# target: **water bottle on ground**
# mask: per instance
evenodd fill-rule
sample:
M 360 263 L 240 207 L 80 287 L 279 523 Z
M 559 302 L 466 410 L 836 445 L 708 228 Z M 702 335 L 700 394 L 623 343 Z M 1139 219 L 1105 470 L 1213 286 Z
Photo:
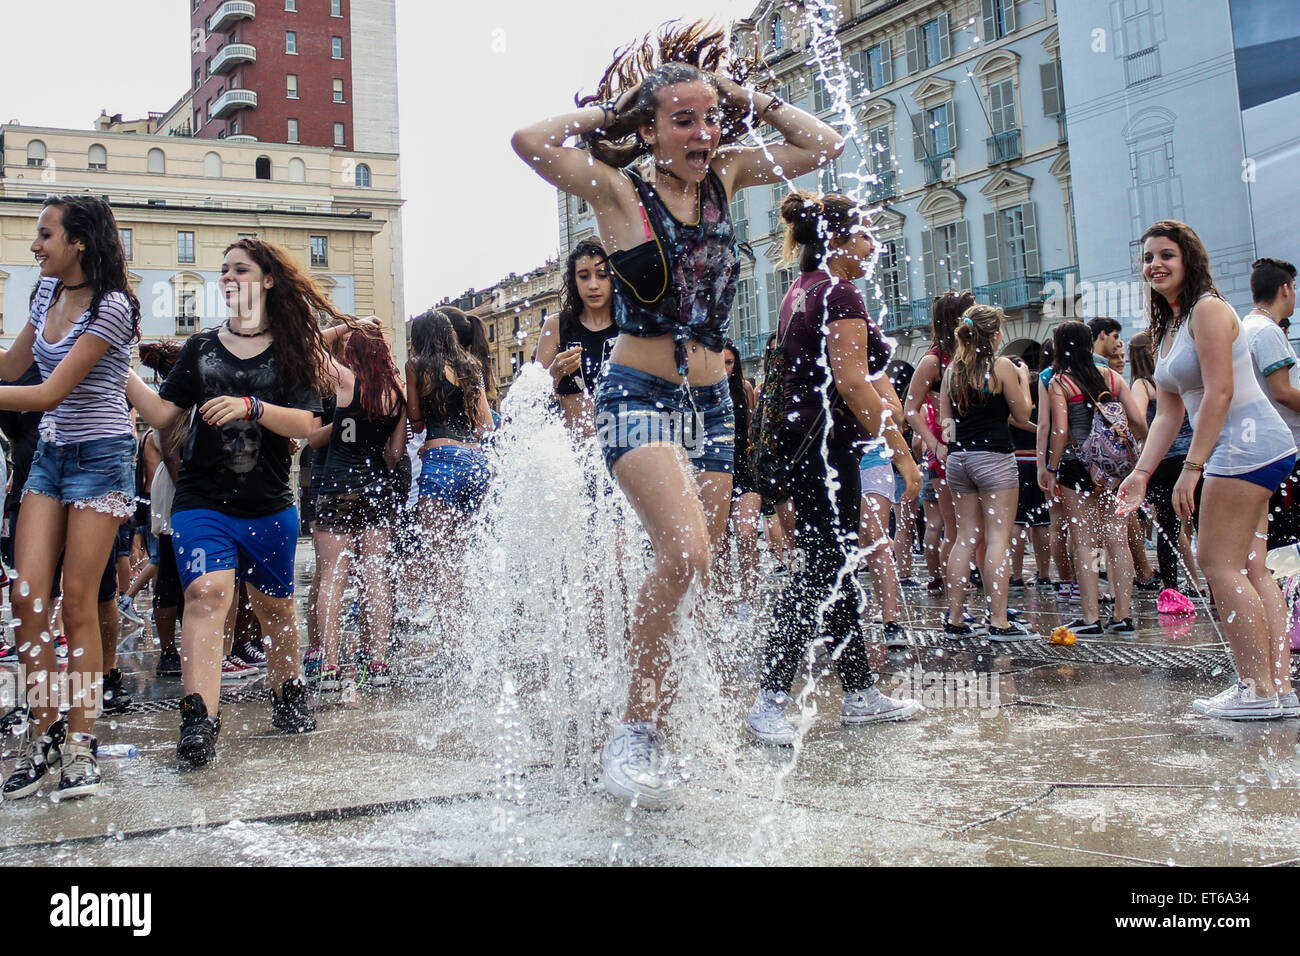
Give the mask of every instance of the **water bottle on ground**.
M 139 755 L 139 750 L 135 745 L 125 744 L 104 744 L 97 748 L 96 757 L 103 759 L 136 759 Z
M 1266 568 L 1277 577 L 1285 578 L 1300 571 L 1300 544 L 1290 544 L 1269 551 L 1266 556 Z

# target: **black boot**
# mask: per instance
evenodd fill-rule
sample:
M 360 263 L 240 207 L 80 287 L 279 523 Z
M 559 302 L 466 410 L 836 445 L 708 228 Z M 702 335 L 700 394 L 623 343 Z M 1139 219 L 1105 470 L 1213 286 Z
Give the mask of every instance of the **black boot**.
M 315 730 L 316 724 L 307 704 L 307 690 L 301 679 L 293 678 L 285 682 L 278 696 L 272 689 L 271 696 L 272 722 L 276 728 L 289 733 L 306 733 Z
M 201 767 L 213 761 L 216 755 L 215 744 L 220 728 L 220 717 L 213 718 L 208 715 L 204 701 L 200 694 L 190 694 L 183 699 L 181 705 L 182 724 L 177 751 L 178 757 L 193 767 Z
M 104 672 L 102 688 L 102 709 L 104 713 L 121 713 L 126 711 L 131 703 L 131 698 L 124 691 L 124 674 L 120 668 L 114 668 Z

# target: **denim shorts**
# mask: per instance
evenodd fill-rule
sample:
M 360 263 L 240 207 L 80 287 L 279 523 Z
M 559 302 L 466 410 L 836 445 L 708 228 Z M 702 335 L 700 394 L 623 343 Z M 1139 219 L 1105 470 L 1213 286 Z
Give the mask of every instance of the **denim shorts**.
M 234 517 L 211 509 L 188 509 L 171 514 L 172 531 L 171 539 L 182 588 L 186 589 L 198 578 L 216 571 L 235 570 L 238 577 L 269 597 L 280 598 L 293 596 L 295 552 L 299 527 L 298 509 L 292 506 L 277 513 L 257 518 Z
M 128 518 L 135 513 L 135 461 L 136 443 L 132 436 L 125 435 L 60 445 L 43 441 L 38 442 L 23 494 L 38 493 L 56 500 L 63 504 L 90 508 L 122 518 Z
M 432 498 L 465 512 L 476 512 L 487 494 L 490 474 L 486 456 L 480 449 L 457 445 L 448 444 L 431 448 L 424 452 L 419 480 L 419 497 Z
M 688 387 L 627 366 L 607 362 L 595 392 L 594 403 L 596 434 L 607 468 L 612 472 L 615 464 L 627 451 L 646 445 L 668 443 L 683 446 L 696 470 L 706 472 L 733 474 L 735 463 L 735 417 L 728 384 L 725 379 L 715 385 Z

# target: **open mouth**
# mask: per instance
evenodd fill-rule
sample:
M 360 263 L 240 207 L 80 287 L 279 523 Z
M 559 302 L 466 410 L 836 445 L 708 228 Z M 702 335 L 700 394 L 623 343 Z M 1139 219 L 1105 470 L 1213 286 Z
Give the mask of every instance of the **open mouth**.
M 709 154 L 708 150 L 697 150 L 686 153 L 686 158 L 687 166 L 697 172 L 704 172 L 708 169 Z

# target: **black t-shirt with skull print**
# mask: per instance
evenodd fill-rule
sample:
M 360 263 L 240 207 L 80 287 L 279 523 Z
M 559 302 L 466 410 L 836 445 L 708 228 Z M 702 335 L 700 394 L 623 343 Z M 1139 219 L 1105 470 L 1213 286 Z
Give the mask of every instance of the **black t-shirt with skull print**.
M 206 424 L 196 410 L 213 397 L 224 396 L 255 396 L 266 403 L 321 413 L 320 396 L 310 389 L 292 390 L 280 380 L 271 347 L 250 359 L 239 359 L 220 342 L 217 329 L 192 335 L 182 349 L 175 366 L 159 390 L 161 398 L 183 408 L 190 408 L 190 430 L 182 451 L 182 462 L 172 510 L 209 509 L 234 517 L 256 518 L 278 513 L 296 504 L 289 482 L 291 450 L 289 439 L 250 421 L 234 421 L 218 428 Z

